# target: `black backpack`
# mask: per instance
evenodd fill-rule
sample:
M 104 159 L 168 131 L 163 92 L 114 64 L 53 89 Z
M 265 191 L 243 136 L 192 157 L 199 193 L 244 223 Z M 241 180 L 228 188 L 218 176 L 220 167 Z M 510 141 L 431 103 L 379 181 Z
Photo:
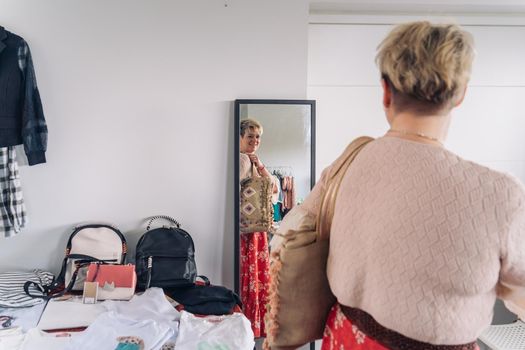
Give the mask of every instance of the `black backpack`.
M 168 216 L 156 216 L 151 218 L 147 226 L 147 230 L 138 241 L 136 251 L 136 260 L 137 288 L 142 290 L 151 287 L 169 288 L 190 286 L 194 284 L 197 277 L 197 271 L 194 256 L 195 251 L 193 241 L 189 233 L 180 228 L 180 224 L 174 219 Z M 175 226 L 157 228 L 150 230 L 152 222 L 158 219 L 163 219 L 171 222 Z

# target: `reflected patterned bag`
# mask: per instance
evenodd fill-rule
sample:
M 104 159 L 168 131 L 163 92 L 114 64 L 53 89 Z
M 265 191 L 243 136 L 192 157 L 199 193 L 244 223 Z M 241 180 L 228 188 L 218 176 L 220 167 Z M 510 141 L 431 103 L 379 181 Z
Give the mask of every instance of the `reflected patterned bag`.
M 268 232 L 272 226 L 273 220 L 273 206 L 271 201 L 272 189 L 272 178 L 260 177 L 254 165 L 252 163 L 252 176 L 241 181 L 240 186 L 240 230 L 242 233 L 259 232 Z

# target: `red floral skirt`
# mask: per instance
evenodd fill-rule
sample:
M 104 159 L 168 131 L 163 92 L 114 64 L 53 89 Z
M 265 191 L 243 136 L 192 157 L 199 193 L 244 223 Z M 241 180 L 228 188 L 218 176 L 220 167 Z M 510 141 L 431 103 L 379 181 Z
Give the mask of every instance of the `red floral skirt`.
M 343 313 L 339 305 L 340 304 L 335 304 L 332 308 L 328 316 L 324 333 L 321 350 L 359 349 L 366 350 L 389 350 L 371 338 L 366 336 L 357 326 L 353 325 Z
M 255 338 L 266 336 L 264 324 L 264 318 L 268 301 L 269 281 L 269 256 L 268 237 L 266 232 L 255 232 L 251 233 L 242 233 L 240 242 L 241 248 L 241 268 L 240 284 L 241 288 L 241 298 L 243 305 L 243 312 L 250 321 Z
M 335 304 L 332 308 L 328 316 L 324 333 L 321 350 L 377 350 L 389 350 L 389 348 L 385 347 L 371 337 L 367 335 L 349 320 L 342 311 L 339 304 Z M 469 347 L 454 346 L 454 348 L 471 349 L 479 350 L 478 346 L 474 344 Z

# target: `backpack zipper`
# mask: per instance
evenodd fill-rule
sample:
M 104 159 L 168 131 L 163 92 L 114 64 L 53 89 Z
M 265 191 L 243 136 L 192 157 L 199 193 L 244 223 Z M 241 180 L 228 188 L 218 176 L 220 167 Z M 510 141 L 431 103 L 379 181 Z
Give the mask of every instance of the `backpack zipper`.
M 146 288 L 147 289 L 150 287 L 151 279 L 152 270 L 153 256 L 149 256 L 147 262 L 148 275 L 147 279 Z

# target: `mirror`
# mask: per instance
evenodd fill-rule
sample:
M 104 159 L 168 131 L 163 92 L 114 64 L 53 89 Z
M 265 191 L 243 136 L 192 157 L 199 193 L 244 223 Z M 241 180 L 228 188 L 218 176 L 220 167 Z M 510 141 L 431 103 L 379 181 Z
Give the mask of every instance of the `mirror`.
M 269 242 L 280 222 L 295 205 L 300 204 L 309 193 L 315 182 L 315 101 L 309 100 L 235 100 L 235 176 L 235 290 L 241 297 L 245 314 L 252 323 L 255 338 L 265 337 L 264 323 L 269 281 Z

